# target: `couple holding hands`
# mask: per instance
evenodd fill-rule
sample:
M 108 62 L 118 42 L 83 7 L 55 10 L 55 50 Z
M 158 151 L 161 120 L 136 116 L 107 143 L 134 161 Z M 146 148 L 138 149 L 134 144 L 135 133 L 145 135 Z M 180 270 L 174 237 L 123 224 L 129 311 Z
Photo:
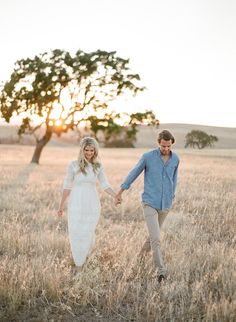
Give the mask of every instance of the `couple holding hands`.
M 175 194 L 179 161 L 177 154 L 171 151 L 172 146 L 175 140 L 172 134 L 168 130 L 164 130 L 158 134 L 157 140 L 158 144 L 157 148 L 143 154 L 139 161 L 129 173 L 125 180 L 121 185 L 120 191 L 116 194 L 110 185 L 107 179 L 102 165 L 98 159 L 98 143 L 94 138 L 86 137 L 81 140 L 78 160 L 72 161 L 69 166 L 64 182 L 62 195 L 58 212 L 58 216 L 62 216 L 65 202 L 69 195 L 68 210 L 68 225 L 69 237 L 72 254 L 76 267 L 76 271 L 80 274 L 84 263 L 95 242 L 95 230 L 99 219 L 101 207 L 100 200 L 96 187 L 96 181 L 98 180 L 103 190 L 114 198 L 116 206 L 122 202 L 122 195 L 123 191 L 128 189 L 138 176 L 144 171 L 144 190 L 142 194 L 142 202 L 144 217 L 148 228 L 149 236 L 145 243 L 143 249 L 152 251 L 154 263 L 158 271 L 158 281 L 161 282 L 166 278 L 166 269 L 163 260 L 160 247 L 160 229 L 172 205 Z

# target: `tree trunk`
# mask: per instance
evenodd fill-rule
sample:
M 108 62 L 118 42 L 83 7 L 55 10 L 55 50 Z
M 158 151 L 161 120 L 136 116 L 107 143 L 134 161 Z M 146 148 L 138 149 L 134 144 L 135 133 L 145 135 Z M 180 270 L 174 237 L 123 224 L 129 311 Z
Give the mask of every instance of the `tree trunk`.
M 52 136 L 52 132 L 47 130 L 45 136 L 44 134 L 43 138 L 38 141 L 37 142 L 34 152 L 31 162 L 32 163 L 37 163 L 38 165 L 41 154 L 41 153 L 44 147 L 50 140 Z

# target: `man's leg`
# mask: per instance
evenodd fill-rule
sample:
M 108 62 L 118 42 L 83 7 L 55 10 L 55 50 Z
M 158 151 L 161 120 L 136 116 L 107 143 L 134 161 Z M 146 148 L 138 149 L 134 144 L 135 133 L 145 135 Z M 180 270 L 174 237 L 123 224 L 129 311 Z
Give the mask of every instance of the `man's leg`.
M 167 215 L 169 212 L 169 210 L 157 210 L 158 214 L 158 218 L 160 230 L 163 224 L 165 219 L 166 219 Z
M 141 249 L 140 254 L 141 256 L 147 253 L 151 250 L 150 238 L 148 237 L 147 237 Z
M 158 214 L 157 210 L 153 208 L 148 205 L 144 204 L 143 206 L 144 216 L 147 224 L 149 235 L 151 247 L 153 254 L 154 264 L 158 267 L 159 271 L 159 274 L 165 275 L 166 271 L 162 257 L 161 251 L 160 248 L 160 229 L 159 222 L 158 217 L 157 219 Z M 162 224 L 167 214 L 167 212 L 165 215 L 161 213 L 160 220 L 161 224 Z
M 166 217 L 169 211 L 170 210 L 157 210 L 158 214 L 158 215 L 159 226 L 160 230 Z M 141 255 L 150 251 L 151 250 L 150 237 L 148 236 L 145 241 L 140 252 Z

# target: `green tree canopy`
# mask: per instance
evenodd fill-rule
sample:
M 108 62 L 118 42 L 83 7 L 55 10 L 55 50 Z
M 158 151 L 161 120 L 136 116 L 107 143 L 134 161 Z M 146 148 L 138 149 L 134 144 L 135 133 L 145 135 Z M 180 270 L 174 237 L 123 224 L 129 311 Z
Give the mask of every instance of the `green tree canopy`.
M 95 115 L 93 115 L 88 118 L 92 132 L 97 136 L 100 130 L 103 133 L 105 146 L 110 147 L 133 147 L 136 140 L 136 135 L 138 131 L 138 125 L 144 124 L 150 126 L 159 126 L 159 120 L 157 120 L 155 114 L 150 110 L 146 110 L 148 111 L 129 114 L 125 113 L 121 114 L 119 113 L 105 114 L 104 118 L 100 119 Z M 121 117 L 123 120 L 123 124 L 121 125 L 117 122 Z
M 2 117 L 9 123 L 13 115 L 22 115 L 22 122 L 19 128 L 19 134 L 28 133 L 35 133 L 39 128 L 43 133 L 42 137 L 37 138 L 36 147 L 31 161 L 38 163 L 43 147 L 48 143 L 51 138 L 53 133 L 60 135 L 70 129 L 75 129 L 83 120 L 89 123 L 96 134 L 96 127 L 99 127 L 106 118 L 106 124 L 105 135 L 118 130 L 119 126 L 115 122 L 111 111 L 109 111 L 109 103 L 114 100 L 119 96 L 129 93 L 135 95 L 139 92 L 145 89 L 139 85 L 140 79 L 139 75 L 131 73 L 129 66 L 129 60 L 118 57 L 115 52 L 108 52 L 99 50 L 90 53 L 86 53 L 80 50 L 73 56 L 67 51 L 57 49 L 52 51 L 43 53 L 31 58 L 23 59 L 16 62 L 14 70 L 11 75 L 10 80 L 5 83 L 0 93 L 0 109 Z M 147 116 L 152 118 L 151 114 L 137 113 L 135 117 L 136 121 L 131 117 L 131 129 L 135 127 L 133 122 L 139 122 Z M 120 118 L 118 113 L 115 118 Z
M 214 143 L 218 141 L 218 139 L 217 137 L 212 135 L 208 135 L 206 132 L 199 130 L 192 130 L 192 131 L 188 133 L 185 137 L 186 141 L 185 146 L 185 148 L 190 147 L 201 149 L 202 149 L 208 146 L 211 147 L 212 147 Z

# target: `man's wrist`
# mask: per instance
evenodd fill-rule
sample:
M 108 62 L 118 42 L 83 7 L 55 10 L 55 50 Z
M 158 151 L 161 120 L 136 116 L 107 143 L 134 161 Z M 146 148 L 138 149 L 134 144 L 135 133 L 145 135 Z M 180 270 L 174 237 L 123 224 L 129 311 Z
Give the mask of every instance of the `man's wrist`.
M 117 195 L 121 196 L 124 190 L 122 189 L 121 188 Z

